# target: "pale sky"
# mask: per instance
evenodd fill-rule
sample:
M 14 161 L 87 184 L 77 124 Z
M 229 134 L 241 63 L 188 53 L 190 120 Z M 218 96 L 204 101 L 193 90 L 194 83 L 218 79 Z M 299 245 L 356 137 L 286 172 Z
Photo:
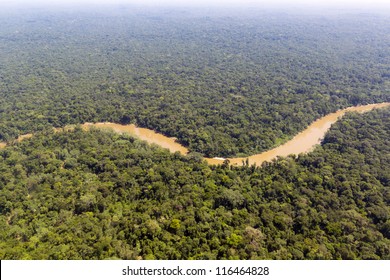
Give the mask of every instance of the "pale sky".
M 5 11 L 7 6 L 18 9 L 28 9 L 38 7 L 72 8 L 73 9 L 82 6 L 89 8 L 94 7 L 98 8 L 101 5 L 109 5 L 114 6 L 126 4 L 134 4 L 142 6 L 163 7 L 182 7 L 186 8 L 199 7 L 213 8 L 216 7 L 248 9 L 255 8 L 265 9 L 279 10 L 286 12 L 290 11 L 322 13 L 327 11 L 352 12 L 373 12 L 383 14 L 390 14 L 390 0 L 0 0 L 0 7 Z
M 239 6 L 243 7 L 248 6 L 248 7 L 259 6 L 278 6 L 282 5 L 289 6 L 301 6 L 314 7 L 318 6 L 333 7 L 348 7 L 352 8 L 363 7 L 370 7 L 374 8 L 383 6 L 390 7 L 390 0 L 0 0 L 0 6 L 3 4 L 40 4 L 44 3 L 49 4 L 96 4 L 138 4 L 155 5 L 159 6 L 163 5 L 188 6 Z

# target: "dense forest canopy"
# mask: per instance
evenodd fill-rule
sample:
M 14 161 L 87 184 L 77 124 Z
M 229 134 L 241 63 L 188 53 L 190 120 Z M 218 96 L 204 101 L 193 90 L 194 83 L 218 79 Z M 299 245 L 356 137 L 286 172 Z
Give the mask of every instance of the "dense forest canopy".
M 390 22 L 388 17 L 367 14 L 311 15 L 255 11 L 218 12 L 201 10 L 167 9 L 158 10 L 122 7 L 103 11 L 36 10 L 0 15 L 0 139 L 9 141 L 21 134 L 44 129 L 49 126 L 61 127 L 67 124 L 106 121 L 136 124 L 177 138 L 180 143 L 207 156 L 244 156 L 266 150 L 287 140 L 317 118 L 335 110 L 352 105 L 389 101 L 389 71 L 390 59 L 389 36 Z
M 85 132 L 79 128 L 69 132 L 55 133 L 49 130 L 0 151 L 0 259 L 104 259 L 109 258 L 140 259 L 390 259 L 390 156 L 390 108 L 363 114 L 350 114 L 331 129 L 320 146 L 310 154 L 278 159 L 261 167 L 210 166 L 195 157 L 173 154 L 156 146 L 150 146 L 129 136 L 95 130 Z
M 335 13 L 312 14 L 254 10 L 157 9 L 122 6 L 117 8 L 82 10 L 27 9 L 11 12 L 0 9 L 0 142 L 8 141 L 9 145 L 0 150 L 0 259 L 390 259 L 390 109 L 375 110 L 365 114 L 349 113 L 334 125 L 313 152 L 281 158 L 257 166 L 208 165 L 201 156 L 245 156 L 263 151 L 285 142 L 316 119 L 328 113 L 354 105 L 390 101 L 390 17 L 365 13 Z M 128 135 L 94 129 L 86 132 L 78 125 L 86 122 L 132 123 L 175 137 L 192 152 L 185 156 L 143 142 Z M 34 133 L 34 137 L 17 142 L 13 139 L 24 133 Z M 76 124 L 74 129 L 52 130 L 69 124 Z

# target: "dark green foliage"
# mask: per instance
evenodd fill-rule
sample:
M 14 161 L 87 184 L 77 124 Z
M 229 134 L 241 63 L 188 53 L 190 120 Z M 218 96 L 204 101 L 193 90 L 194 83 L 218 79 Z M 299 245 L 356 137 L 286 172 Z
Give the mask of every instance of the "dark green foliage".
M 95 259 L 117 258 L 128 259 L 366 259 L 390 259 L 389 223 L 390 175 L 390 109 L 363 114 L 350 114 L 334 125 L 323 141 L 323 145 L 310 154 L 278 159 L 261 167 L 209 166 L 195 157 L 183 157 L 154 146 L 149 146 L 128 136 L 95 130 L 85 132 L 78 128 L 71 132 L 58 133 L 44 132 L 0 151 L 0 259 Z
M 374 111 L 366 115 L 350 114 L 334 125 L 319 148 L 309 154 L 279 159 L 261 166 L 232 167 L 226 162 L 220 166 L 209 166 L 201 160 L 201 154 L 212 156 L 248 155 L 270 148 L 288 139 L 318 117 L 350 105 L 389 101 L 389 21 L 384 16 L 363 14 L 309 16 L 260 12 L 234 13 L 176 10 L 124 9 L 100 11 L 61 12 L 52 10 L 0 11 L 0 139 L 10 141 L 20 134 L 39 131 L 32 139 L 13 144 L 0 151 L 0 259 L 362 259 L 390 259 L 390 110 Z M 67 132 L 54 133 L 51 128 L 87 122 L 107 121 L 136 124 L 176 137 L 193 152 L 185 157 L 144 143 L 129 136 L 95 130 L 86 133 L 79 127 Z
M 367 15 L 329 15 L 315 16 L 269 13 L 260 11 L 225 13 L 221 11 L 208 11 L 158 10 L 129 8 L 120 10 L 66 12 L 33 10 L 20 14 L 4 13 L 0 18 L 0 140 L 10 140 L 18 135 L 51 127 L 61 127 L 67 124 L 104 121 L 137 124 L 177 138 L 184 146 L 208 156 L 243 156 L 266 150 L 287 140 L 317 118 L 340 108 L 358 104 L 389 101 L 389 44 L 388 39 L 389 21 L 386 17 Z

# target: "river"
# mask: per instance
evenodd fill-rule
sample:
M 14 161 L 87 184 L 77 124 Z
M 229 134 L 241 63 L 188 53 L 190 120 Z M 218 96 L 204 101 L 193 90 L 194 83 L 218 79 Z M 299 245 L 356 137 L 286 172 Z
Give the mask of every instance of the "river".
M 264 161 L 270 161 L 278 156 L 287 156 L 291 154 L 297 155 L 301 153 L 306 153 L 311 151 L 316 145 L 320 144 L 326 133 L 333 124 L 347 112 L 357 112 L 362 113 L 367 112 L 376 108 L 383 108 L 389 106 L 390 103 L 379 103 L 377 104 L 372 104 L 353 107 L 349 107 L 327 115 L 315 121 L 304 130 L 298 134 L 292 139 L 284 144 L 275 148 L 262 153 L 243 158 L 228 158 L 230 164 L 237 165 L 243 165 L 243 161 L 247 159 L 249 160 L 249 165 L 256 164 L 257 166 L 261 165 Z M 206 159 L 209 164 L 219 164 L 223 162 L 223 159 L 208 158 Z
M 356 112 L 363 113 L 378 108 L 383 108 L 389 106 L 390 102 L 385 103 L 381 103 L 350 107 L 327 115 L 315 121 L 304 130 L 298 134 L 292 139 L 284 144 L 268 151 L 247 157 L 239 158 L 227 158 L 232 165 L 242 165 L 248 159 L 250 165 L 255 164 L 259 166 L 265 161 L 270 161 L 278 156 L 287 156 L 291 154 L 297 155 L 301 153 L 306 153 L 311 151 L 315 146 L 319 144 L 330 127 L 334 123 L 347 112 Z M 82 125 L 86 130 L 92 126 L 100 128 L 107 128 L 112 129 L 116 132 L 121 133 L 128 133 L 137 137 L 151 144 L 156 144 L 173 152 L 179 152 L 184 155 L 189 152 L 187 148 L 177 143 L 175 138 L 171 138 L 155 132 L 153 130 L 137 127 L 133 124 L 129 125 L 122 125 L 114 123 L 104 122 L 106 123 L 86 123 Z M 210 164 L 222 164 L 225 158 L 203 158 Z M 32 136 L 30 134 L 19 136 L 18 141 Z M 0 148 L 5 146 L 5 143 L 0 143 Z

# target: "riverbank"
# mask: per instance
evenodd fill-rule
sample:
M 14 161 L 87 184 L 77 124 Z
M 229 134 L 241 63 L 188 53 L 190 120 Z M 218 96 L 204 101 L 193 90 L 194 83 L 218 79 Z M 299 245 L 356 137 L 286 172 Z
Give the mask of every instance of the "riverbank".
M 315 121 L 304 130 L 298 134 L 292 139 L 284 144 L 265 152 L 247 157 L 229 158 L 226 159 L 218 157 L 212 158 L 203 158 L 210 164 L 221 164 L 227 159 L 231 165 L 242 165 L 247 161 L 249 165 L 255 164 L 259 166 L 266 161 L 270 161 L 279 156 L 287 156 L 291 154 L 297 155 L 301 153 L 306 153 L 311 151 L 316 145 L 320 144 L 326 132 L 330 129 L 331 125 L 348 112 L 355 112 L 362 113 L 381 108 L 390 106 L 390 102 L 349 107 L 327 115 Z M 173 153 L 178 151 L 185 156 L 189 151 L 187 148 L 176 142 L 175 138 L 167 137 L 154 131 L 149 129 L 136 127 L 134 124 L 124 125 L 113 123 L 106 122 L 102 123 L 86 123 L 81 126 L 85 129 L 93 127 L 111 129 L 118 133 L 127 133 L 135 136 L 151 144 L 155 144 L 168 149 Z M 26 138 L 30 138 L 33 134 L 27 134 L 19 137 L 16 141 L 20 141 Z M 0 143 L 0 148 L 6 147 L 6 143 Z
M 348 112 L 355 112 L 362 113 L 381 108 L 390 106 L 390 102 L 385 103 L 379 103 L 359 106 L 349 107 L 327 115 L 315 121 L 304 130 L 298 134 L 292 139 L 284 144 L 265 152 L 247 157 L 239 158 L 228 158 L 230 164 L 237 165 L 242 165 L 248 159 L 249 165 L 255 164 L 259 166 L 265 161 L 270 161 L 278 156 L 282 156 L 285 157 L 291 154 L 297 155 L 301 153 L 306 153 L 311 151 L 316 145 L 320 144 L 326 133 L 334 123 Z M 209 164 L 219 164 L 223 163 L 223 160 L 214 158 L 205 158 Z

